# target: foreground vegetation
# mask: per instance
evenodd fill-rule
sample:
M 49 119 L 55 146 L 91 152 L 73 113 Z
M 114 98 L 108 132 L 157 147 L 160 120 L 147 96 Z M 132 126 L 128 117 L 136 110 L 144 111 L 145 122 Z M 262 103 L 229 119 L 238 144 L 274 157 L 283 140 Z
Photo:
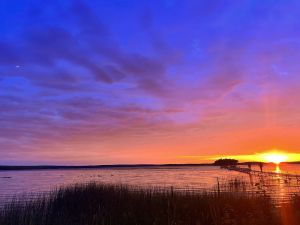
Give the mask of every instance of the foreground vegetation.
M 145 190 L 120 186 L 97 184 L 76 185 L 55 191 L 49 195 L 40 197 L 25 203 L 16 200 L 6 205 L 0 212 L 0 224 L 3 225 L 267 225 L 291 225 L 300 224 L 300 203 L 299 198 L 295 197 L 294 201 L 289 205 L 285 205 L 280 208 L 274 206 L 269 198 L 261 195 L 249 196 L 233 193 L 235 192 L 221 193 L 209 193 L 175 192 L 171 190 L 165 191 L 157 189 L 151 189 Z

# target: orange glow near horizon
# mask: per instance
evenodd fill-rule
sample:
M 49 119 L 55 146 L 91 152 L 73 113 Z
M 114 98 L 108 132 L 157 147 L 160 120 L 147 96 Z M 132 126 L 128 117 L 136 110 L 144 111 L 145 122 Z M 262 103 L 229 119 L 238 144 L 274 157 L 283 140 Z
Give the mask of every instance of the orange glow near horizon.
M 266 152 L 265 152 L 253 154 L 254 155 L 242 155 L 232 156 L 232 158 L 235 158 L 241 161 L 256 161 L 270 163 L 279 164 L 282 162 L 291 162 L 300 161 L 300 154 L 298 153 L 290 153 L 282 151 L 274 150 Z
M 204 160 L 212 161 L 216 160 L 220 158 L 231 158 L 239 160 L 241 162 L 247 162 L 249 161 L 258 162 L 273 163 L 278 165 L 283 162 L 293 162 L 300 161 L 300 153 L 293 153 L 276 150 L 273 150 L 269 151 L 263 152 L 252 154 L 253 155 L 248 154 L 234 155 L 224 155 L 206 156 L 208 157 L 202 156 L 184 156 L 182 157 L 201 161 Z

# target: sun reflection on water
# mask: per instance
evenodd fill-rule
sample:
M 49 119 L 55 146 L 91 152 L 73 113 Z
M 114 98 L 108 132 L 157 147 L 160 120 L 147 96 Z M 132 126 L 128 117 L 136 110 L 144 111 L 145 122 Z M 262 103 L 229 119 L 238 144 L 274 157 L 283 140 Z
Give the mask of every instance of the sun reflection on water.
M 275 172 L 277 173 L 281 173 L 280 165 L 278 164 L 276 164 Z

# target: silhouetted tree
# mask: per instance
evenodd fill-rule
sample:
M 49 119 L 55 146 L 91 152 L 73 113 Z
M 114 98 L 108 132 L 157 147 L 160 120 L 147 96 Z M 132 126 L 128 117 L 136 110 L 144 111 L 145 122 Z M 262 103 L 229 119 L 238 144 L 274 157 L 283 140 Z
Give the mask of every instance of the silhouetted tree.
M 215 165 L 220 166 L 236 166 L 238 164 L 238 160 L 232 159 L 228 159 L 224 158 L 226 159 L 219 159 L 214 162 Z

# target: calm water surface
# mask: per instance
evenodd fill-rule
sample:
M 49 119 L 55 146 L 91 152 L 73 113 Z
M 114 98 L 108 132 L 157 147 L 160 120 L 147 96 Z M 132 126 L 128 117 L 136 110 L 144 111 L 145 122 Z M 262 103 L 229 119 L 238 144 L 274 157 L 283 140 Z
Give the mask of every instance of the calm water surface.
M 187 167 L 168 167 L 140 168 L 123 168 L 101 169 L 88 169 L 66 170 L 44 170 L 22 171 L 0 171 L 0 203 L 6 202 L 13 197 L 26 193 L 36 193 L 47 192 L 58 187 L 64 186 L 77 183 L 98 182 L 113 184 L 125 184 L 143 187 L 157 187 L 170 188 L 171 186 L 177 189 L 186 189 L 201 190 L 216 187 L 217 178 L 221 184 L 225 180 L 237 178 L 243 179 L 248 182 L 249 176 L 245 174 L 226 170 L 211 166 L 191 166 Z M 276 188 L 277 196 L 284 196 L 288 193 L 293 193 L 297 191 L 293 190 L 285 184 L 285 180 L 280 180 Z M 298 174 L 300 174 L 300 165 L 281 165 L 281 171 Z M 276 167 L 273 165 L 264 166 L 264 171 L 275 171 Z M 263 188 L 257 185 L 253 184 L 253 188 Z M 273 188 L 270 192 L 274 192 Z M 259 169 L 254 167 L 253 169 Z

